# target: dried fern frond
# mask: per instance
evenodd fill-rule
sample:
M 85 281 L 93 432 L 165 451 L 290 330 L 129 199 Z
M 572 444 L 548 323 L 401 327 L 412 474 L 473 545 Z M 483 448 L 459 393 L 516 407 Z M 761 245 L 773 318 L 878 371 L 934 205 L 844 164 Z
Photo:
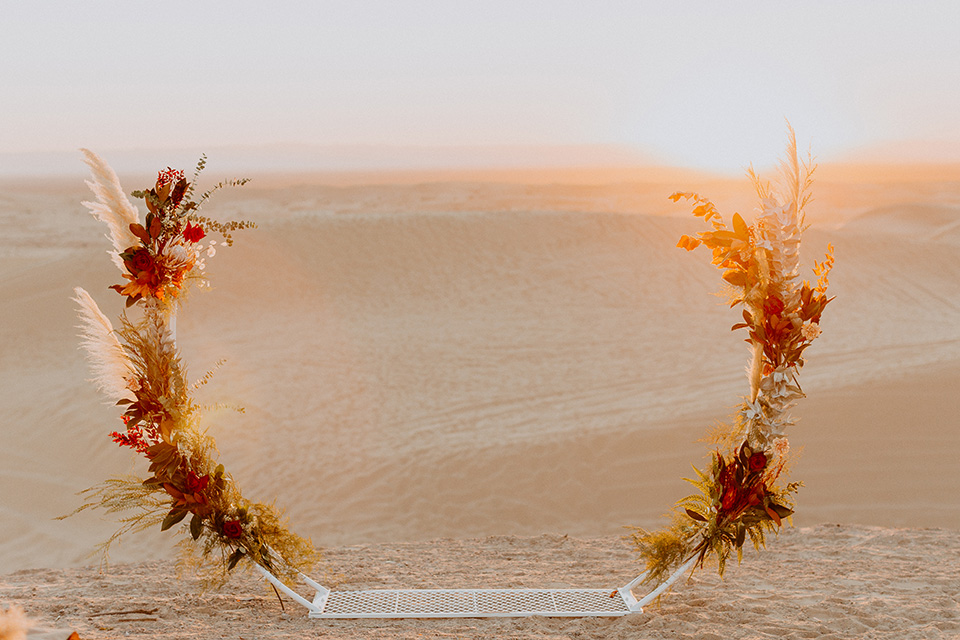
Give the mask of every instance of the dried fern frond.
M 96 547 L 93 554 L 100 553 L 104 564 L 108 561 L 110 546 L 125 534 L 138 532 L 160 525 L 169 508 L 169 496 L 154 484 L 144 484 L 141 478 L 133 476 L 111 478 L 78 494 L 85 497 L 85 501 L 71 513 L 55 518 L 61 520 L 86 510 L 95 508 L 102 509 L 109 514 L 128 513 L 119 519 L 120 527 L 107 540 Z
M 122 340 L 133 369 L 140 378 L 151 381 L 153 396 L 171 398 L 182 406 L 186 405 L 187 391 L 186 374 L 180 358 L 176 351 L 172 336 L 166 325 L 153 314 L 148 313 L 137 321 L 133 321 L 126 315 L 121 315 L 121 326 L 115 331 Z
M 651 584 L 661 584 L 691 556 L 691 539 L 697 535 L 698 528 L 689 521 L 674 513 L 674 519 L 669 527 L 656 531 L 650 531 L 640 528 L 633 528 L 629 538 L 633 546 L 645 562 L 646 577 L 644 581 Z
M 270 567 L 280 579 L 289 584 L 296 584 L 299 579 L 298 574 L 315 565 L 321 556 L 310 539 L 299 536 L 289 529 L 287 519 L 275 506 L 256 503 L 251 506 L 251 512 L 256 516 L 266 553 L 270 560 Z
M 230 491 L 251 515 L 256 525 L 256 538 L 252 540 L 228 541 L 209 528 L 205 529 L 196 541 L 186 539 L 179 545 L 178 574 L 192 573 L 199 576 L 202 590 L 215 589 L 225 584 L 231 572 L 247 568 L 255 563 L 266 568 L 282 581 L 292 587 L 299 583 L 300 574 L 308 572 L 317 564 L 321 556 L 310 540 L 291 533 L 281 513 L 272 505 L 248 502 L 242 498 L 232 481 Z M 240 558 L 251 561 L 241 563 Z

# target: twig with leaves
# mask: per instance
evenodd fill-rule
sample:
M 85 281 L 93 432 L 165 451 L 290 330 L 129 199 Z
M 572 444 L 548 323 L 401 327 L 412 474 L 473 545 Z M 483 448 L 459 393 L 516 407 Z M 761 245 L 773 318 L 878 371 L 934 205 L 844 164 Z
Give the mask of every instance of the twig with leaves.
M 113 259 L 127 283 L 112 286 L 138 314 L 130 317 L 125 311 L 116 330 L 88 293 L 77 287 L 75 300 L 80 307 L 81 333 L 98 388 L 123 409 L 123 430 L 110 433 L 115 442 L 144 456 L 149 464 L 147 477 L 112 478 L 84 492 L 87 499 L 77 511 L 97 507 L 112 513 L 124 513 L 121 528 L 102 545 L 105 554 L 111 543 L 124 534 L 159 525 L 162 531 L 176 528 L 189 534 L 190 544 L 185 546 L 184 564 L 206 570 L 207 582 L 220 583 L 243 560 L 254 561 L 291 583 L 319 557 L 310 542 L 289 531 L 276 508 L 244 499 L 234 479 L 217 460 L 216 444 L 201 426 L 203 410 L 194 400 L 191 393 L 211 380 L 212 370 L 191 386 L 175 343 L 173 324 L 185 288 L 192 280 L 206 285 L 205 260 L 216 254 L 217 241 L 203 242 L 210 232 L 221 234 L 225 246 L 232 244 L 230 232 L 256 226 L 249 222 L 219 223 L 199 214 L 201 205 L 218 189 L 246 184 L 246 179 L 222 182 L 205 192 L 196 202 L 192 200 L 196 178 L 207 162 L 204 156 L 198 163 L 193 183 L 186 181 L 181 171 L 170 168 L 159 172 L 155 187 L 131 194 L 143 200 L 148 210 L 142 224 L 137 209 L 125 197 L 114 172 L 95 153 L 83 151 L 95 179 L 90 185 L 98 201 L 86 204 L 93 215 L 108 225 Z
M 693 214 L 711 226 L 694 237 L 683 235 L 676 246 L 692 251 L 702 246 L 712 251 L 712 263 L 722 271 L 722 278 L 730 290 L 730 307 L 742 306 L 742 321 L 733 325 L 732 330 L 747 329 L 751 358 L 748 368 L 749 395 L 744 397 L 732 423 L 715 435 L 717 447 L 705 469 L 694 468 L 696 478 L 687 480 L 699 491 L 678 501 L 672 524 L 661 532 L 635 529 L 631 537 L 646 565 L 648 582 L 661 583 L 693 557 L 700 568 L 709 557 L 716 558 L 721 576 L 732 552 L 740 561 L 747 537 L 758 551 L 765 543 L 765 533 L 775 532 L 794 511 L 793 496 L 803 483 L 783 481 L 788 463 L 789 444 L 785 430 L 794 423 L 788 411 L 804 395 L 798 380 L 805 350 L 820 334 L 821 315 L 831 299 L 826 294 L 829 273 L 834 261 L 831 245 L 824 260 L 815 264 L 816 285 L 799 279 L 801 237 L 805 228 L 804 208 L 809 202 L 814 166 L 811 160 L 801 164 L 797 157 L 795 134 L 790 127 L 786 159 L 780 165 L 781 182 L 778 189 L 761 180 L 751 168 L 748 172 L 760 199 L 760 210 L 751 226 L 736 212 L 729 228 L 713 202 L 693 192 L 676 192 L 669 197 L 675 202 L 686 200 L 693 203 Z

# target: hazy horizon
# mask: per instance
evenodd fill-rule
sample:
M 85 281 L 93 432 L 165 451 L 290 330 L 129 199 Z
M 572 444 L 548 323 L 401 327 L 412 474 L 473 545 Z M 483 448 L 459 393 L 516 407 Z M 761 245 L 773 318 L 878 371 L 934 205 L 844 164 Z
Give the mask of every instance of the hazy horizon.
M 528 172 L 526 178 L 538 182 L 546 179 L 563 182 L 615 182 L 683 173 L 722 178 L 742 177 L 750 164 L 763 174 L 773 171 L 774 167 L 745 163 L 740 167 L 717 169 L 669 163 L 664 159 L 616 145 L 562 145 L 410 146 L 265 144 L 261 145 L 233 145 L 204 148 L 198 146 L 130 149 L 93 149 L 122 175 L 152 174 L 160 167 L 171 166 L 190 170 L 202 154 L 208 157 L 208 175 L 236 174 L 277 175 L 339 175 L 353 174 L 372 176 L 430 174 L 435 179 L 517 180 L 506 173 L 512 170 Z M 916 180 L 923 168 L 940 167 L 935 173 L 938 180 L 960 164 L 960 153 L 956 158 L 946 153 L 925 155 L 916 144 L 903 143 L 875 147 L 829 157 L 815 156 L 814 163 L 833 172 L 842 170 L 844 180 L 862 174 L 877 178 L 898 168 L 911 168 L 909 179 Z M 80 151 L 76 150 L 0 153 L 0 179 L 86 176 Z
M 960 44 L 952 31 L 960 21 L 960 4 L 929 0 L 905 5 L 857 1 L 841 3 L 809 2 L 801 10 L 755 2 L 719 7 L 703 1 L 673 5 L 607 2 L 586 6 L 578 3 L 284 2 L 267 6 L 250 2 L 232 3 L 229 13 L 214 5 L 173 1 L 150 7 L 120 2 L 15 4 L 5 10 L 6 37 L 0 44 L 0 171 L 25 172 L 19 164 L 51 162 L 71 173 L 66 157 L 82 146 L 115 158 L 150 149 L 154 164 L 193 163 L 201 150 L 226 167 L 245 149 L 295 149 L 280 164 L 306 163 L 308 170 L 538 165 L 551 164 L 550 149 L 574 149 L 588 157 L 584 165 L 651 164 L 736 173 L 747 165 L 770 166 L 782 154 L 787 120 L 796 128 L 800 150 L 810 149 L 820 161 L 960 162 Z M 552 162 L 569 165 L 576 155 L 562 154 Z M 503 150 L 515 150 L 517 158 L 501 158 Z M 329 153 L 331 149 L 347 150 L 345 159 Z

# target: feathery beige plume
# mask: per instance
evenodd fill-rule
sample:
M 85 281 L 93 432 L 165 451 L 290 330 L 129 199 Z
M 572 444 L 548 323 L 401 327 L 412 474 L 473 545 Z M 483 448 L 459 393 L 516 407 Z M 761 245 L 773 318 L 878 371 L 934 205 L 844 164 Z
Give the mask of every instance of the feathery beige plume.
M 797 155 L 795 131 L 787 121 L 788 135 L 788 143 L 784 157 L 779 163 L 780 178 L 782 183 L 784 192 L 782 196 L 785 205 L 792 206 L 794 212 L 798 214 L 801 208 L 801 177 L 800 166 Z
M 812 198 L 811 189 L 813 182 L 813 177 L 816 167 L 812 155 L 808 152 L 806 160 L 801 161 L 798 156 L 795 130 L 787 121 L 788 137 L 788 143 L 785 154 L 779 165 L 779 183 L 783 191 L 781 197 L 785 205 L 793 207 L 791 213 L 796 216 L 796 223 L 801 229 L 805 227 L 804 210 Z
M 112 399 L 117 400 L 131 395 L 127 385 L 134 377 L 132 365 L 116 335 L 109 319 L 102 313 L 93 299 L 84 289 L 78 287 L 74 289 L 76 295 L 74 299 L 79 305 L 81 346 L 86 350 L 94 382 L 100 391 Z
M 116 174 L 98 155 L 86 149 L 81 149 L 86 163 L 92 171 L 93 182 L 85 181 L 98 200 L 95 202 L 85 201 L 81 203 L 89 209 L 92 215 L 108 225 L 109 231 L 107 237 L 111 240 L 115 251 L 109 252 L 114 262 L 122 272 L 126 272 L 119 254 L 128 248 L 139 243 L 139 239 L 130 230 L 130 225 L 139 222 L 139 214 L 136 208 L 129 200 L 123 191 Z
M 0 640 L 26 640 L 28 630 L 36 624 L 27 617 L 23 609 L 17 605 L 12 605 L 6 610 L 0 608 Z

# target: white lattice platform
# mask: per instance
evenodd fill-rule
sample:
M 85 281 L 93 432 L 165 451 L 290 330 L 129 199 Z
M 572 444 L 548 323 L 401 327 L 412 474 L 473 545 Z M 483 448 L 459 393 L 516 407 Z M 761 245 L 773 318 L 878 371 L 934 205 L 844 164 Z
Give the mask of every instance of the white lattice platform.
M 517 617 L 537 615 L 555 617 L 622 616 L 632 612 L 619 591 L 596 589 L 530 589 L 430 590 L 409 590 L 330 591 L 321 612 L 310 611 L 311 618 L 417 618 L 440 617 Z
M 311 618 L 424 618 L 545 616 L 550 617 L 613 617 L 643 612 L 642 607 L 651 602 L 694 565 L 698 556 L 694 556 L 677 569 L 669 578 L 638 600 L 632 591 L 644 580 L 646 574 L 642 574 L 625 586 L 615 589 L 441 589 L 333 591 L 300 573 L 302 581 L 317 592 L 311 601 L 295 592 L 262 566 L 254 565 L 275 587 L 306 608 Z

